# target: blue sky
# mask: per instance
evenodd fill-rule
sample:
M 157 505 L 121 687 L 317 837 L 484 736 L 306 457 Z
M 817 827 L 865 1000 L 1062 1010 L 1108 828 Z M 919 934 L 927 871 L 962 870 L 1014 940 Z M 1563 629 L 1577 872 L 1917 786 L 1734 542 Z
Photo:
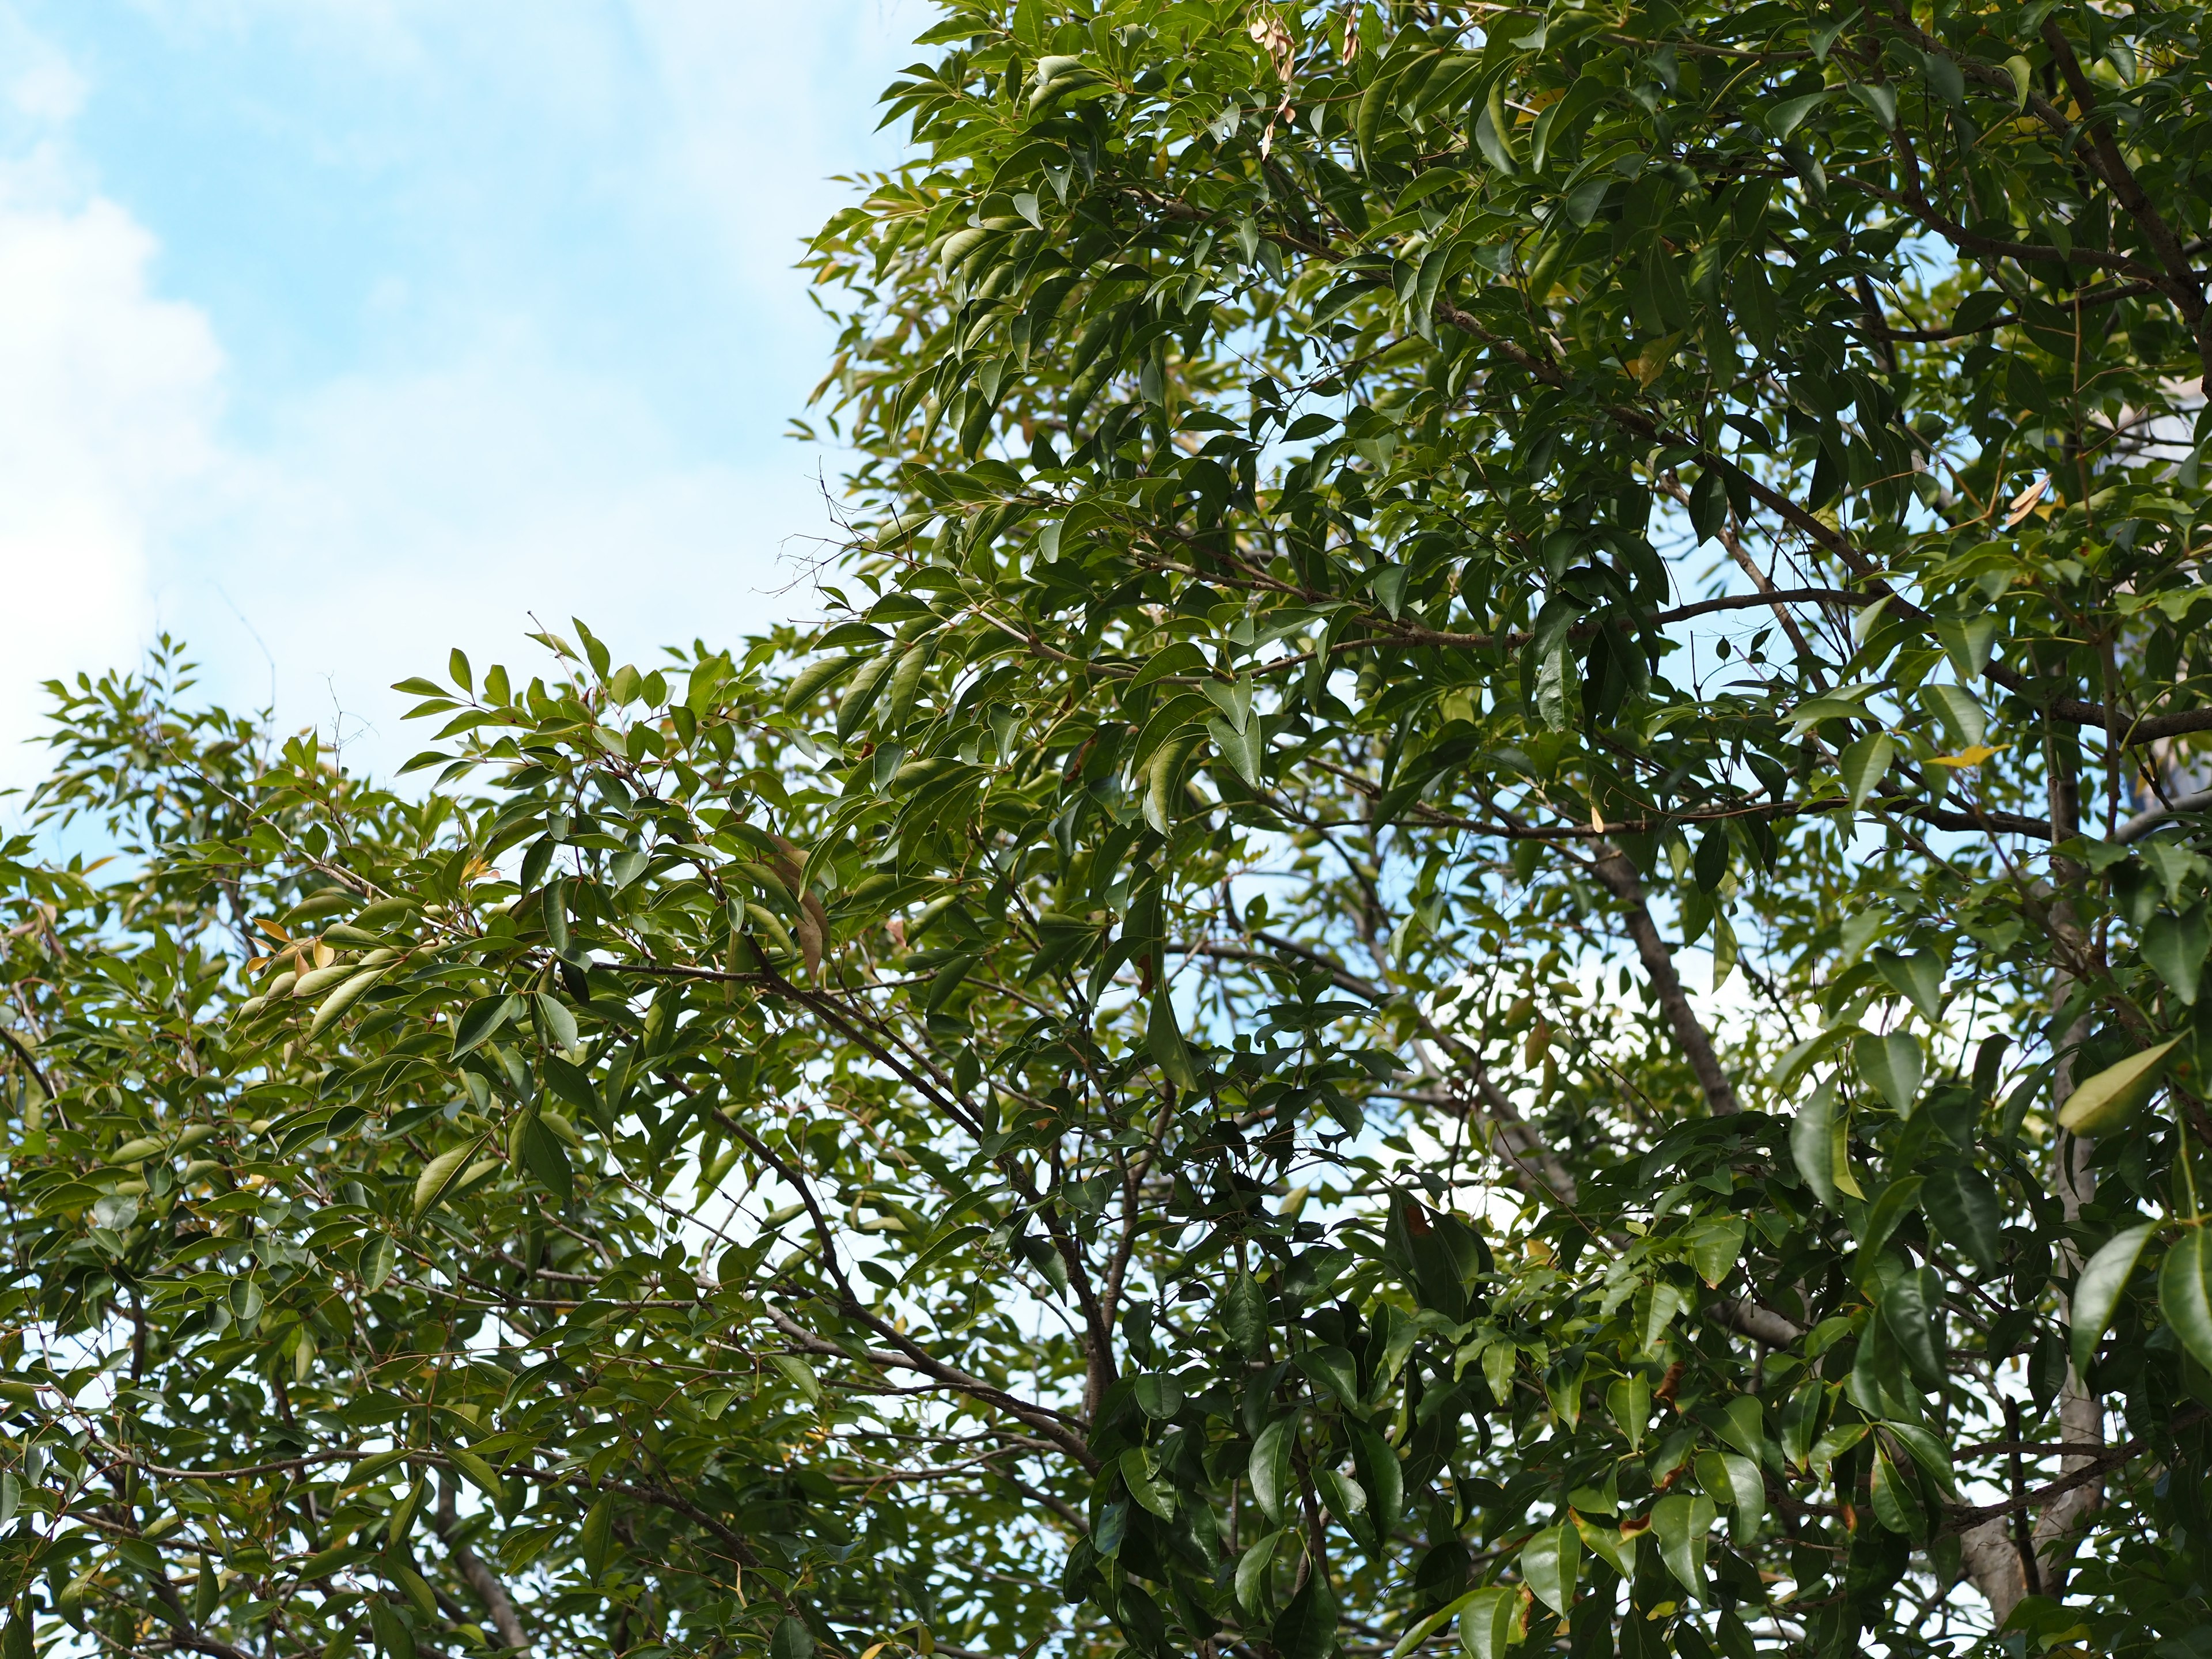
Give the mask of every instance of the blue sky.
M 791 264 L 800 241 L 844 197 L 830 175 L 889 163 L 899 137 L 874 132 L 873 99 L 930 15 L 917 0 L 0 0 L 0 783 L 33 775 L 40 678 L 131 663 L 159 629 L 191 640 L 225 699 L 276 702 L 285 724 L 341 724 L 361 762 L 384 765 L 414 746 L 387 682 L 441 665 L 449 645 L 530 665 L 529 620 L 582 614 L 629 655 L 700 634 L 720 641 L 810 604 L 793 558 L 830 527 L 818 483 L 837 460 L 781 436 L 825 363 L 830 340 Z

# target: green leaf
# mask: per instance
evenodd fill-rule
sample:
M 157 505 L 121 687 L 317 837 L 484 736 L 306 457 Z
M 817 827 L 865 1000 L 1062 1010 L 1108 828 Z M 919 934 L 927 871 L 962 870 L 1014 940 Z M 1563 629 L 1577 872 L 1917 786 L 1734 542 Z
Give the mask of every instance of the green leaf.
M 595 1583 L 604 1577 L 612 1534 L 613 1494 L 603 1493 L 590 1507 L 580 1527 L 579 1534 L 586 1577 Z
M 1147 1373 L 1139 1376 L 1133 1383 L 1133 1394 L 1139 1406 L 1146 1415 L 1157 1420 L 1172 1419 L 1182 1410 L 1184 1398 L 1181 1384 L 1173 1375 L 1165 1373 Z
M 1358 1401 L 1356 1364 L 1350 1352 L 1335 1345 L 1323 1345 L 1306 1350 L 1297 1356 L 1297 1363 L 1317 1389 L 1325 1390 L 1346 1407 L 1357 1407 Z
M 1146 1044 L 1148 1051 L 1169 1080 L 1187 1091 L 1197 1091 L 1198 1079 L 1187 1047 L 1178 1028 L 1171 1001 L 1164 988 L 1152 998 L 1146 1028 Z
M 1270 1629 L 1269 1642 L 1282 1659 L 1328 1659 L 1337 1641 L 1338 1605 L 1326 1571 L 1310 1571 L 1304 1583 L 1291 1599 Z
M 1731 1532 L 1739 1547 L 1748 1544 L 1758 1532 L 1765 1516 L 1765 1486 L 1759 1466 L 1753 1459 L 1734 1453 L 1717 1454 L 1725 1479 L 1725 1498 L 1721 1490 L 1708 1485 L 1708 1492 L 1718 1500 L 1731 1503 Z
M 1649 1381 L 1639 1374 L 1616 1380 L 1606 1390 L 1607 1408 L 1632 1450 L 1641 1446 L 1649 1419 L 1651 1397 Z
M 1938 621 L 1936 635 L 1960 680 L 1969 684 L 1981 678 L 1987 667 L 1999 630 L 1999 620 L 1994 613 L 1986 613 L 1965 621 Z M 1984 290 L 1962 301 L 1954 325 L 1968 331 L 1984 325 L 2002 310 L 2007 298 L 2000 290 Z
M 412 1217 L 418 1221 L 440 1202 L 459 1181 L 468 1165 L 485 1144 L 487 1137 L 481 1134 L 430 1158 L 419 1173 L 413 1189 Z
M 390 972 L 389 964 L 355 973 L 327 994 L 318 1006 L 306 1034 L 306 1040 L 312 1042 L 337 1018 Z
M 512 994 L 496 994 L 478 999 L 469 1006 L 454 1024 L 452 1054 L 456 1059 L 473 1050 L 497 1031 L 502 1025 L 522 1012 L 521 999 Z
M 1908 1174 L 1887 1184 L 1869 1208 L 1858 1230 L 1858 1246 L 1863 1258 L 1869 1261 L 1879 1255 L 1899 1224 L 1918 1205 L 1926 1183 L 1924 1177 Z
M 390 1234 L 380 1231 L 370 1235 L 362 1251 L 358 1272 L 364 1291 L 372 1294 L 381 1289 L 391 1275 L 397 1261 L 397 1244 Z
M 1367 1494 L 1358 1482 L 1335 1468 L 1322 1468 L 1313 1473 L 1314 1484 L 1327 1512 L 1349 1530 L 1363 1531 L 1368 1505 Z
M 2057 1117 L 2062 1128 L 2087 1138 L 2108 1135 L 2124 1125 L 2150 1097 L 2165 1057 L 2182 1039 L 2176 1037 L 2142 1051 L 2079 1083 L 2062 1106 Z
M 2160 1299 L 2162 1316 L 2191 1356 L 2202 1366 L 2212 1370 L 2212 1228 L 2201 1222 L 2190 1224 L 2167 1254 L 2160 1275 Z
M 1479 1588 L 1464 1593 L 1420 1619 L 1408 1628 L 1393 1648 L 1389 1659 L 1401 1659 L 1461 1613 L 1484 1591 Z
M 787 1615 L 777 1622 L 769 1644 L 769 1659 L 811 1659 L 817 1649 L 814 1638 L 803 1621 L 795 1616 Z
M 1296 1416 L 1284 1416 L 1267 1425 L 1255 1440 L 1249 1462 L 1248 1474 L 1255 1500 L 1272 1521 L 1281 1523 L 1291 1491 L 1291 1449 L 1297 1430 Z
M 1917 1103 L 1923 1073 L 1923 1057 L 1917 1040 L 1907 1032 L 1893 1032 L 1885 1036 L 1864 1035 L 1852 1041 L 1853 1069 L 1901 1117 L 1910 1118 Z
M 1725 1441 L 1755 1463 L 1765 1459 L 1764 1407 L 1758 1395 L 1746 1393 L 1729 1401 L 1721 1414 L 1718 1429 Z
M 380 1596 L 372 1596 L 368 1603 L 369 1619 L 378 1646 L 386 1659 L 416 1659 L 416 1648 L 410 1628 Z
M 534 1178 L 563 1204 L 571 1200 L 574 1194 L 574 1174 L 566 1149 L 559 1137 L 544 1122 L 538 1112 L 532 1109 L 519 1115 L 510 1133 L 509 1161 L 528 1170 Z
M 1923 695 L 1933 705 L 1950 732 L 1958 750 L 1972 749 L 1982 745 L 1987 735 L 1986 715 L 1972 693 L 1962 685 L 1936 684 L 1923 687 Z
M 1404 1474 L 1398 1455 L 1379 1433 L 1363 1425 L 1353 1425 L 1351 1431 L 1355 1467 L 1360 1484 L 1367 1495 L 1367 1508 L 1370 1528 L 1378 1539 L 1388 1539 L 1399 1522 L 1404 1504 Z
M 1968 1255 L 1978 1267 L 1990 1274 L 1999 1270 L 2002 1260 L 2002 1201 L 1996 1187 L 1970 1164 L 1955 1164 L 1940 1169 L 1929 1176 L 1919 1197 L 1923 1210 L 1943 1238 Z
M 1636 1558 L 1640 1534 L 1626 1534 L 1615 1528 L 1599 1526 L 1577 1512 L 1571 1518 L 1580 1539 L 1590 1551 L 1606 1562 L 1623 1580 L 1633 1582 Z
M 1477 118 L 1475 135 L 1478 148 L 1490 166 L 1509 179 L 1518 172 L 1518 163 L 1511 145 L 1512 120 L 1506 112 L 1503 97 L 1503 81 L 1493 81 L 1486 106 Z
M 1705 1566 L 1710 1533 L 1717 1511 L 1711 1498 L 1672 1492 L 1656 1501 L 1651 1514 L 1651 1530 L 1658 1541 L 1662 1559 L 1675 1579 L 1702 1601 L 1707 1596 Z
M 863 658 L 849 656 L 817 658 L 793 676 L 784 691 L 782 704 L 787 709 L 796 709 L 806 705 L 858 667 Z
M 1492 1585 L 1473 1592 L 1460 1616 L 1459 1632 L 1462 1649 L 1468 1659 L 1503 1659 L 1508 1648 L 1516 1638 L 1520 1604 L 1516 1595 L 1504 1586 Z
M 1933 1482 L 1945 1496 L 1956 1497 L 1956 1478 L 1948 1449 L 1936 1434 L 1920 1425 L 1890 1421 L 1881 1425 L 1882 1432 L 1905 1447 L 1923 1475 Z
M 1812 112 L 1827 100 L 1831 94 L 1826 90 L 1783 100 L 1771 107 L 1765 118 L 1766 129 L 1779 141 L 1787 142 L 1794 131 Z
M 573 1013 L 559 999 L 545 993 L 535 994 L 534 1001 L 543 1029 L 552 1047 L 565 1051 L 578 1047 L 579 1032 Z
M 1522 1577 L 1535 1596 L 1559 1614 L 1567 1614 L 1573 1601 L 1581 1559 L 1581 1537 L 1571 1524 L 1563 1523 L 1535 1532 L 1521 1549 L 1520 1562 Z
M 1176 1495 L 1158 1478 L 1146 1448 L 1130 1448 L 1122 1454 L 1119 1461 L 1120 1474 L 1132 1497 L 1145 1509 L 1164 1520 L 1173 1519 Z
M 823 1398 L 821 1384 L 812 1368 L 799 1355 L 774 1352 L 768 1357 L 770 1362 L 810 1404 L 818 1405 Z
M 489 1463 L 467 1447 L 455 1445 L 449 1448 L 447 1454 L 455 1468 L 496 1506 L 504 1501 L 506 1494 L 501 1481 Z
M 1917 1011 L 1933 1025 L 1942 1012 L 1944 965 L 1941 958 L 1929 951 L 1902 954 L 1877 949 L 1871 958 L 1882 979 L 1907 999 Z
M 1717 1287 L 1732 1272 L 1743 1248 L 1747 1224 L 1742 1216 L 1705 1217 L 1692 1223 L 1683 1236 L 1697 1272 L 1708 1286 Z
M 1832 1082 L 1823 1080 L 1791 1118 L 1790 1138 L 1792 1161 L 1806 1184 L 1827 1207 L 1835 1208 L 1838 1188 L 1836 1175 L 1838 1147 L 1844 1140 L 1836 1110 L 1836 1091 Z
M 1220 1295 L 1217 1310 L 1224 1333 L 1246 1357 L 1257 1359 L 1266 1352 L 1268 1333 L 1266 1297 L 1249 1275 L 1241 1271 L 1232 1271 Z
M 1238 1604 L 1255 1617 L 1264 1615 L 1267 1606 L 1268 1571 L 1278 1547 L 1287 1534 L 1281 1531 L 1267 1531 L 1244 1550 L 1237 1563 L 1234 1578 L 1234 1590 Z
M 1844 1453 L 1865 1438 L 1869 1429 L 1864 1422 L 1839 1422 L 1814 1441 L 1805 1456 L 1805 1466 L 1825 1480 L 1831 1466 Z
M 1839 774 L 1854 811 L 1863 809 L 1887 772 L 1893 756 L 1894 744 L 1887 732 L 1877 732 L 1855 741 L 1844 750 L 1839 758 Z
M 1917 1379 L 1929 1389 L 1939 1387 L 1942 1378 L 1942 1280 L 1931 1268 L 1911 1269 L 1895 1254 L 1887 1254 L 1877 1265 L 1877 1280 L 1881 1288 L 1880 1314 Z
M 1896 96 L 1894 89 L 1886 84 L 1853 82 L 1849 88 L 1853 96 L 1872 113 L 1885 130 L 1894 130 L 1897 122 Z
M 1902 1474 L 1877 1436 L 1873 1469 L 1870 1476 L 1872 1508 L 1877 1522 L 1889 1530 L 1917 1538 L 1924 1536 L 1928 1525 L 1925 1513 L 1908 1480 Z
M 2208 924 L 2206 906 L 2201 902 L 2179 915 L 2162 910 L 2153 916 L 2142 933 L 2141 954 L 2184 1005 L 2193 1005 L 2197 1001 L 2207 951 L 2212 950 L 2212 924 Z

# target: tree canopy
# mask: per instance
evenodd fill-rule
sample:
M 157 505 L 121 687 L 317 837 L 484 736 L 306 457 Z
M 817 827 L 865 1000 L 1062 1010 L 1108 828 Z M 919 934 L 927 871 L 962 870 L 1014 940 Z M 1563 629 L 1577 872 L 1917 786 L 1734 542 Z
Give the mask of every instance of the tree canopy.
M 813 420 L 858 454 L 818 623 L 621 666 L 583 624 L 534 636 L 538 665 L 403 681 L 438 735 L 393 786 L 349 775 L 317 738 L 207 707 L 175 647 L 139 672 L 56 686 L 55 763 L 6 859 L 0 1562 L 7 1653 L 833 1655 L 1611 1655 L 2087 1650 L 2183 1659 L 2211 1652 L 2212 1232 L 2202 1219 L 2212 884 L 2196 735 L 2212 730 L 2203 479 L 2212 41 L 2199 5 L 1268 4 L 1243 0 L 948 0 L 884 107 L 913 140 L 807 252 L 842 337 Z

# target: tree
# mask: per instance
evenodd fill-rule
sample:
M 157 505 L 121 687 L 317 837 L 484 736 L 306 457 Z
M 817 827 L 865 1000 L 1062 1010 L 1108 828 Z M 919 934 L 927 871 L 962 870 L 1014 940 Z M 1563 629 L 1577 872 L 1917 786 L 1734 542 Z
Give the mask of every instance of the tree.
M 67 1622 L 104 1645 L 230 1654 L 307 1650 L 1005 1651 L 1468 1652 L 1923 1651 L 2006 1622 L 2019 1639 L 2164 1656 L 2204 1646 L 2212 1243 L 2200 1216 L 2208 893 L 2191 738 L 2212 726 L 2200 640 L 2205 204 L 2203 9 L 1268 6 L 1237 0 L 954 0 L 885 102 L 915 153 L 825 230 L 811 258 L 846 325 L 822 417 L 862 454 L 824 625 L 621 668 L 585 629 L 537 636 L 553 669 L 404 683 L 445 726 L 412 794 L 348 778 L 313 741 L 191 706 L 181 668 L 58 688 L 59 761 L 33 811 L 103 828 L 122 860 L 58 866 L 9 848 L 9 1655 Z

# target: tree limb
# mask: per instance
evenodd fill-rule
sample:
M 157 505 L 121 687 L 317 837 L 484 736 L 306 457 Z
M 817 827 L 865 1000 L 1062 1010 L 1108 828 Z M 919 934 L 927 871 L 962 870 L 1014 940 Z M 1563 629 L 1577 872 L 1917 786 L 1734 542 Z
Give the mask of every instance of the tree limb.
M 1654 991 L 1714 1115 L 1731 1115 L 1741 1110 L 1741 1103 L 1705 1030 L 1686 996 L 1667 947 L 1645 903 L 1640 881 L 1634 866 L 1617 847 L 1602 842 L 1591 870 L 1623 905 L 1627 929 Z
M 441 1495 L 433 1525 L 462 1576 L 484 1605 L 504 1645 L 527 1653 L 528 1642 L 513 1602 L 503 1584 L 471 1547 L 459 1536 L 452 1478 L 441 1480 Z

